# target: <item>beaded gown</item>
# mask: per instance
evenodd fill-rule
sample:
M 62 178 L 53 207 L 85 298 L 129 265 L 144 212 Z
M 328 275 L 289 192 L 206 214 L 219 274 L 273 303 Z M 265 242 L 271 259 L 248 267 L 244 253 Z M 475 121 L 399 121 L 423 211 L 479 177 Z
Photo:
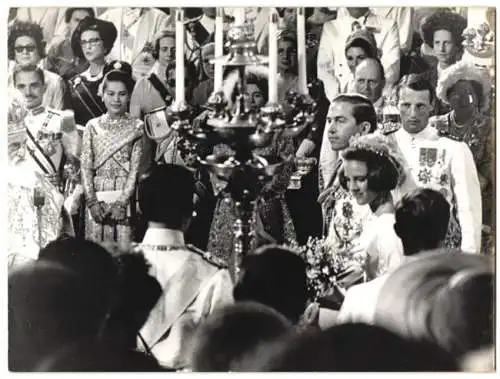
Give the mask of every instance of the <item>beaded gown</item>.
M 140 141 L 143 131 L 143 122 L 126 114 L 116 119 L 112 119 L 107 113 L 89 121 L 83 135 L 81 162 L 82 179 L 87 201 L 87 208 L 85 214 L 85 237 L 96 242 L 116 242 L 120 244 L 129 244 L 132 240 L 132 229 L 135 217 L 135 204 L 132 200 L 135 191 L 142 147 Z M 127 204 L 127 216 L 124 221 L 118 222 L 109 220 L 103 224 L 96 222 L 93 218 L 88 208 L 88 204 L 96 200 L 100 191 L 119 191 L 117 200 Z

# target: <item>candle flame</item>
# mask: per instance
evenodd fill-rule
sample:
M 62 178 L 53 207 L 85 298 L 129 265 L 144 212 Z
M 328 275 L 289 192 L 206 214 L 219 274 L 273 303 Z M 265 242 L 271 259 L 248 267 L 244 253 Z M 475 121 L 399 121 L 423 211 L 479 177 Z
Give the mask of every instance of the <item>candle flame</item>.
M 219 7 L 217 7 L 216 10 L 216 17 L 218 17 L 222 18 L 223 16 L 223 8 Z
M 179 8 L 176 13 L 176 20 L 179 21 L 183 21 L 183 12 L 182 8 Z

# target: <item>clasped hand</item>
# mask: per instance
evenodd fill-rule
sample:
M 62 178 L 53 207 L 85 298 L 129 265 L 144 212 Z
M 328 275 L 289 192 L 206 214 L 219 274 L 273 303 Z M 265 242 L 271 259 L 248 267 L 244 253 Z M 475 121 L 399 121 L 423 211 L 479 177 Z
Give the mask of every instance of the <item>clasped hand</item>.
M 112 222 L 116 222 L 125 221 L 127 214 L 127 206 L 125 202 L 118 201 L 111 203 L 107 203 L 100 201 L 102 202 L 97 202 L 90 207 L 90 211 L 95 221 L 102 224 L 110 221 Z

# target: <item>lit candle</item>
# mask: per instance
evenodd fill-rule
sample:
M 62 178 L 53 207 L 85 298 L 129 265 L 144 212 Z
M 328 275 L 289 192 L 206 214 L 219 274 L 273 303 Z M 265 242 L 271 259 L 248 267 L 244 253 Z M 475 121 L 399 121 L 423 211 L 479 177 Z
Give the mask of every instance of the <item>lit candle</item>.
M 245 8 L 236 8 L 234 14 L 235 21 L 234 24 L 237 25 L 241 25 L 245 23 Z
M 176 96 L 175 100 L 177 104 L 178 103 L 185 101 L 184 76 L 184 12 L 182 8 L 178 8 L 176 12 L 176 25 L 175 29 L 176 37 L 176 89 Z
M 223 8 L 219 7 L 216 11 L 215 30 L 215 58 L 220 58 L 223 54 Z M 221 61 L 216 61 L 214 68 L 214 87 L 215 91 L 221 90 L 223 82 L 223 69 Z
M 306 43 L 305 22 L 305 8 L 299 6 L 297 13 L 297 41 L 298 45 L 297 48 L 298 59 L 299 89 L 299 93 L 304 94 L 308 94 L 307 83 L 307 76 L 306 53 L 306 48 L 305 41 Z
M 276 11 L 273 7 L 270 12 L 269 29 L 269 80 L 268 82 L 269 100 L 270 103 L 278 103 L 278 87 L 277 89 L 278 76 L 278 16 Z

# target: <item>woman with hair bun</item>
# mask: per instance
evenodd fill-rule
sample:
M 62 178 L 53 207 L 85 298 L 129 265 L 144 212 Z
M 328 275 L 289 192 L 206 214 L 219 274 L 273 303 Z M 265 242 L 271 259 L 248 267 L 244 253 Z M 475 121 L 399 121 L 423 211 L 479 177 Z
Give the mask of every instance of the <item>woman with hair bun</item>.
M 396 234 L 394 229 L 395 217 L 395 207 L 391 193 L 403 180 L 404 167 L 402 159 L 398 153 L 397 149 L 387 137 L 376 134 L 368 134 L 351 139 L 349 147 L 342 153 L 343 163 L 339 175 L 340 183 L 344 189 L 349 191 L 359 205 L 369 205 L 371 213 L 366 222 L 359 240 L 361 258 L 364 263 L 364 267 L 367 279 L 371 280 L 386 273 L 391 269 L 399 265 L 403 254 L 402 242 Z
M 143 122 L 132 117 L 128 113 L 130 96 L 135 83 L 132 77 L 132 67 L 126 62 L 115 61 L 108 64 L 104 69 L 104 78 L 99 90 L 107 111 L 105 114 L 89 121 L 83 134 L 83 143 L 81 157 L 82 182 L 84 186 L 86 201 L 85 234 L 86 238 L 96 242 L 103 242 L 114 241 L 120 243 L 127 244 L 131 242 L 135 211 L 132 199 L 135 189 L 142 147 L 140 141 L 143 131 Z

